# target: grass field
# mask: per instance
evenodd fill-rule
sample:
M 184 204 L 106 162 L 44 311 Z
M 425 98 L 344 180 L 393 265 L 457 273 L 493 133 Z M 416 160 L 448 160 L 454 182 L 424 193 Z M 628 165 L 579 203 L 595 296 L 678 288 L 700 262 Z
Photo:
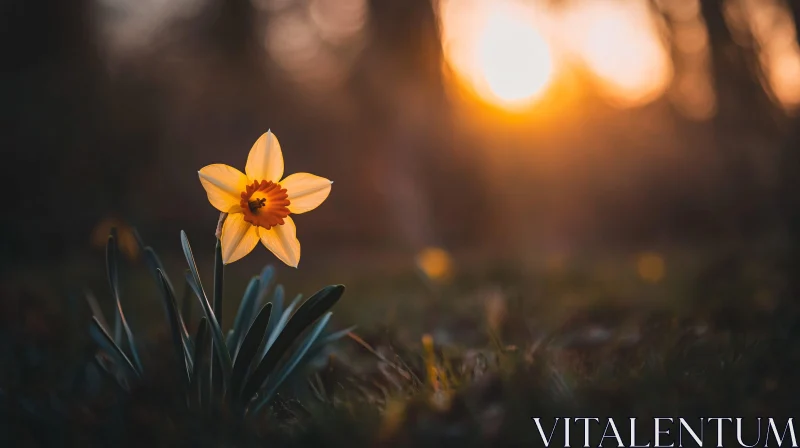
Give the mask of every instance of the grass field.
M 795 305 L 784 298 L 784 283 L 774 251 L 765 246 L 754 249 L 689 249 L 658 252 L 615 253 L 599 251 L 581 256 L 552 254 L 511 261 L 485 256 L 454 254 L 445 271 L 432 272 L 401 256 L 374 258 L 362 255 L 346 262 L 318 263 L 312 272 L 277 270 L 288 296 L 312 293 L 328 283 L 346 283 L 347 291 L 334 309 L 333 330 L 358 325 L 350 334 L 329 347 L 281 388 L 277 399 L 259 419 L 243 422 L 225 408 L 200 414 L 186 409 L 170 365 L 174 356 L 157 290 L 145 270 L 134 262 L 123 274 L 122 300 L 137 337 L 146 375 L 124 395 L 92 370 L 93 380 L 79 387 L 72 383 L 92 360 L 87 328 L 90 312 L 81 296 L 62 287 L 79 278 L 93 288 L 107 316 L 113 309 L 105 283 L 102 256 L 54 269 L 50 277 L 18 273 L 3 294 L 2 396 L 5 412 L 1 436 L 14 446 L 534 446 L 541 441 L 530 418 L 578 416 L 773 416 L 792 415 L 797 390 L 793 367 L 799 362 Z M 227 269 L 223 328 L 230 327 L 249 276 L 241 274 L 250 264 Z M 178 254 L 165 258 L 168 272 L 182 269 Z M 186 327 L 195 327 L 201 313 L 195 303 Z M 211 261 L 199 259 L 202 275 L 211 279 Z

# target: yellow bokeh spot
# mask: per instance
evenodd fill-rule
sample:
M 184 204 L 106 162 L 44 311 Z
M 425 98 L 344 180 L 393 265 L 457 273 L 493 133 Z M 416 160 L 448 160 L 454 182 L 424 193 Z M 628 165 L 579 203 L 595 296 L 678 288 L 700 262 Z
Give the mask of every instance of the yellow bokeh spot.
M 419 253 L 416 260 L 417 265 L 422 272 L 430 279 L 436 281 L 445 281 L 451 278 L 453 271 L 453 262 L 448 252 L 443 249 L 434 247 L 429 247 Z
M 113 227 L 117 229 L 118 246 L 121 253 L 130 260 L 136 260 L 139 255 L 139 244 L 132 228 L 124 222 L 115 218 L 106 218 L 99 222 L 92 231 L 91 239 L 92 245 L 98 248 L 105 248 L 110 233 Z
M 636 266 L 639 277 L 644 280 L 653 283 L 658 283 L 663 279 L 666 273 L 666 265 L 662 256 L 656 253 L 648 252 L 640 255 L 637 260 Z
M 406 403 L 402 400 L 396 399 L 392 399 L 387 402 L 378 434 L 379 441 L 392 437 L 396 433 L 403 423 L 405 419 L 406 409 Z

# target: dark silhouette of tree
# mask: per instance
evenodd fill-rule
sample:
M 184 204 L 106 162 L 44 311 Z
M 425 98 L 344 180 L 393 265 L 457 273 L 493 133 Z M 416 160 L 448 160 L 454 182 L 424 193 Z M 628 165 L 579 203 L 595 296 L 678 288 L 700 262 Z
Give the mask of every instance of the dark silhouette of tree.
M 363 169 L 382 179 L 380 190 L 375 192 L 374 204 L 384 212 L 385 222 L 379 225 L 385 235 L 397 235 L 396 243 L 405 249 L 418 250 L 425 246 L 466 241 L 480 229 L 480 220 L 463 220 L 464 215 L 484 214 L 479 187 L 481 181 L 475 173 L 477 167 L 465 149 L 454 146 L 448 105 L 445 97 L 442 76 L 443 51 L 441 46 L 439 26 L 433 3 L 429 0 L 383 1 L 369 1 L 370 19 L 368 45 L 355 68 L 350 87 L 358 102 L 365 126 L 362 136 L 372 150 Z

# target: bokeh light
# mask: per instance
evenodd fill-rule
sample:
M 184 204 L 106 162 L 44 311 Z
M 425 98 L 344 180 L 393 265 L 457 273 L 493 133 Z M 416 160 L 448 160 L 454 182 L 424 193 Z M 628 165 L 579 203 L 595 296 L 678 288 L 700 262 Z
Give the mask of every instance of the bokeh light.
M 638 274 L 641 279 L 651 283 L 658 283 L 663 279 L 666 273 L 666 264 L 663 257 L 659 254 L 654 252 L 647 252 L 639 255 L 636 262 L 636 269 Z
M 537 13 L 531 6 L 509 1 L 450 1 L 441 1 L 440 14 L 446 59 L 466 84 L 484 100 L 513 109 L 530 104 L 544 92 L 554 75 L 554 66 L 552 50 L 537 20 Z
M 678 1 L 660 2 L 671 23 L 672 35 L 676 51 L 675 58 L 676 64 L 680 64 L 681 70 L 677 73 L 669 93 L 669 98 L 679 112 L 687 118 L 698 121 L 708 120 L 716 114 L 717 103 L 710 68 L 710 57 L 709 36 L 701 13 L 699 0 L 676 0 Z
M 330 91 L 340 84 L 345 78 L 355 57 L 359 54 L 367 20 L 367 6 L 365 0 L 312 0 L 305 2 L 286 2 L 279 0 L 262 1 L 256 4 L 269 13 L 264 40 L 264 44 L 268 54 L 289 76 L 293 81 L 307 90 L 322 91 Z
M 514 103 L 528 100 L 544 89 L 551 77 L 553 68 L 548 44 L 534 26 L 523 19 L 514 16 L 508 11 L 495 11 L 488 19 L 485 27 L 480 33 L 476 50 L 480 73 L 490 91 L 502 101 Z
M 463 81 L 483 99 L 510 109 L 534 103 L 548 91 L 548 87 L 563 79 L 570 71 L 582 66 L 597 80 L 601 92 L 612 104 L 631 107 L 647 103 L 662 95 L 672 80 L 673 70 L 669 54 L 659 36 L 654 16 L 643 0 L 622 2 L 618 1 L 573 2 L 552 10 L 537 4 L 509 1 L 441 1 L 440 14 L 446 59 Z
M 781 104 L 788 109 L 800 105 L 800 49 L 797 42 L 795 25 L 789 11 L 784 2 L 773 0 L 756 1 L 752 0 L 747 0 L 744 4 L 751 30 L 761 49 L 760 57 L 770 87 Z
M 111 52 L 135 52 L 144 49 L 164 31 L 169 30 L 170 25 L 176 20 L 189 19 L 197 15 L 208 3 L 204 0 L 98 0 L 97 4 L 101 12 L 100 30 L 104 37 L 103 42 L 110 47 Z
M 421 251 L 417 256 L 416 262 L 419 268 L 430 280 L 437 281 L 444 281 L 449 279 L 453 273 L 453 262 L 448 252 L 443 249 L 435 247 L 428 247 Z
M 600 81 L 603 92 L 613 101 L 625 106 L 635 106 L 651 101 L 664 92 L 672 78 L 672 67 L 668 53 L 657 33 L 652 13 L 648 10 L 644 1 L 597 1 L 579 3 L 567 11 L 563 26 L 565 32 L 564 39 L 568 43 L 569 51 L 574 52 Z

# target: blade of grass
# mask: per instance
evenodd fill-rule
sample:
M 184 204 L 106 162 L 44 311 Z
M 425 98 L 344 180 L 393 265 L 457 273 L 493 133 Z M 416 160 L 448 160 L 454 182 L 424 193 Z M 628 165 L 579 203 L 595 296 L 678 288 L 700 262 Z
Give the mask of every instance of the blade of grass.
M 192 290 L 199 300 L 203 309 L 205 318 L 207 319 L 211 336 L 211 341 L 219 343 L 220 350 L 214 350 L 216 357 L 220 358 L 223 368 L 223 374 L 229 375 L 231 369 L 227 369 L 227 374 L 226 372 L 225 365 L 231 366 L 232 370 L 232 362 L 230 358 L 230 354 L 225 347 L 224 340 L 222 336 L 221 331 L 208 301 L 203 299 L 202 293 L 199 287 L 195 283 L 190 273 L 187 277 L 188 282 Z
M 209 388 L 205 386 L 204 378 L 209 370 L 208 366 L 210 363 L 210 342 L 208 321 L 205 317 L 201 317 L 195 337 L 194 358 L 194 366 L 191 377 L 189 389 L 190 393 L 194 396 L 199 407 L 205 407 L 209 402 L 207 394 Z
M 92 317 L 92 321 L 90 325 L 90 337 L 101 349 L 117 359 L 117 364 L 123 367 L 124 373 L 131 378 L 140 376 L 140 372 L 136 368 L 131 361 L 102 326 L 96 317 Z
M 162 273 L 164 278 L 173 297 L 177 297 L 174 287 L 159 257 L 151 247 L 147 246 L 143 250 L 144 257 L 146 264 L 154 277 L 158 282 L 159 276 L 157 272 L 159 269 Z M 185 344 L 190 349 L 186 356 L 191 358 L 191 339 L 184 320 L 183 316 L 190 318 L 190 314 L 184 313 L 182 317 L 179 313 L 181 333 Z M 184 297 L 188 297 L 189 295 L 185 291 Z
M 307 356 L 309 359 L 315 356 L 321 352 L 325 347 L 338 341 L 345 337 L 357 328 L 355 325 L 350 327 L 330 334 L 319 338 L 315 341 L 314 345 L 309 349 Z
M 94 317 L 98 319 L 99 324 L 108 332 L 110 327 L 105 319 L 104 315 L 96 298 L 90 290 L 86 290 L 85 295 L 86 299 Z
M 200 282 L 196 264 L 185 232 L 181 231 L 181 237 L 183 249 L 189 268 L 189 274 L 187 278 L 189 284 L 199 301 L 210 326 L 213 341 L 217 347 L 216 352 L 221 364 L 224 383 L 227 383 L 231 373 L 232 367 L 232 363 L 229 352 L 226 347 L 223 335 L 218 322 Z
M 119 347 L 121 344 L 121 333 L 120 329 L 123 329 L 128 339 L 128 344 L 134 362 L 141 373 L 142 365 L 138 353 L 132 332 L 126 320 L 121 304 L 119 289 L 118 249 L 117 244 L 116 229 L 113 228 L 107 242 L 106 251 L 107 274 L 111 291 L 114 299 L 117 310 L 115 322 L 115 334 L 114 341 Z
M 148 246 L 143 249 L 144 258 L 147 265 L 152 274 L 155 278 L 162 296 L 163 303 L 166 305 L 169 301 L 169 297 L 175 298 L 175 290 L 159 258 L 155 252 L 151 247 Z M 190 370 L 192 367 L 192 342 L 181 313 L 177 313 L 178 328 L 183 342 L 182 346 L 186 365 Z M 162 281 L 166 283 L 166 289 L 161 287 Z M 170 310 L 166 309 L 167 313 Z
M 181 314 L 186 325 L 184 329 L 191 325 L 193 309 L 192 305 L 193 301 L 191 295 L 191 287 L 186 283 L 184 274 L 184 288 L 182 297 L 181 302 Z M 185 336 L 188 338 L 188 331 Z
M 107 240 L 106 249 L 106 257 L 107 277 L 110 285 L 112 296 L 115 301 L 115 308 L 118 295 L 118 269 L 116 254 L 116 228 L 112 227 L 110 234 Z M 121 316 L 115 313 L 114 334 L 114 340 L 117 345 L 121 345 L 122 341 L 122 327 Z
M 181 333 L 177 305 L 175 298 L 169 288 L 163 273 L 160 269 L 157 272 L 159 277 L 166 304 L 168 321 L 175 351 L 176 358 L 179 377 L 184 384 L 184 387 L 188 387 L 190 380 L 190 368 L 187 364 L 185 354 L 186 349 Z
M 382 354 L 378 352 L 369 344 L 360 337 L 355 332 L 351 332 L 346 335 L 352 340 L 364 348 L 369 352 L 385 363 L 390 366 L 406 379 L 409 380 L 413 380 L 419 385 L 425 384 L 408 366 L 402 367 L 387 358 Z

